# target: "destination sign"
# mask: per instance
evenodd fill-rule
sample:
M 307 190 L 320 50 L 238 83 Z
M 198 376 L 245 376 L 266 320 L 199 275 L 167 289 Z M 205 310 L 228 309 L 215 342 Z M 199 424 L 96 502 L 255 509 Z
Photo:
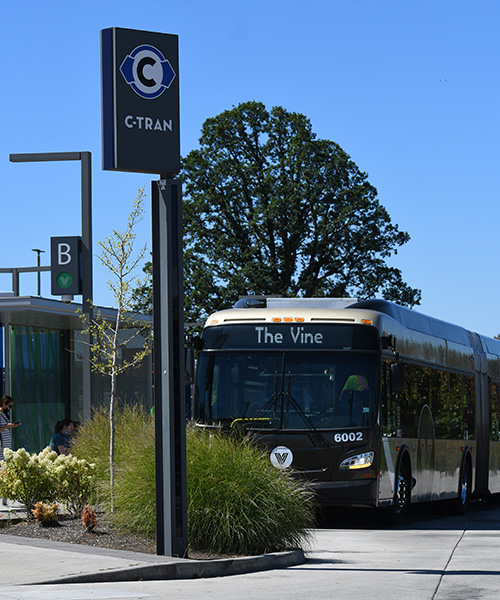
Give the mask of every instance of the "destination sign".
M 208 327 L 203 331 L 204 349 L 279 349 L 342 350 L 376 350 L 380 348 L 377 331 L 372 327 L 357 325 L 342 325 L 265 323 L 267 324 L 237 325 L 225 325 Z

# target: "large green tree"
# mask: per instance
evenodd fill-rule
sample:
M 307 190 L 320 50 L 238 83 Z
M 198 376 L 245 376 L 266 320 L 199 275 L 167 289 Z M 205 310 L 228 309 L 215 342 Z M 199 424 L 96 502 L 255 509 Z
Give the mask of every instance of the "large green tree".
M 386 260 L 410 239 L 408 233 L 399 230 L 377 198 L 377 191 L 368 181 L 367 177 L 335 142 L 317 139 L 306 116 L 276 107 L 269 112 L 261 102 L 246 102 L 203 123 L 199 149 L 190 152 L 183 162 L 182 176 L 184 183 L 184 247 L 186 316 L 188 320 L 200 318 L 213 310 L 228 306 L 242 294 L 276 294 L 284 296 L 382 297 L 410 307 L 420 302 L 420 290 L 411 288 L 403 281 L 401 271 L 387 264 Z M 135 294 L 143 309 L 148 308 L 149 290 L 144 288 Z

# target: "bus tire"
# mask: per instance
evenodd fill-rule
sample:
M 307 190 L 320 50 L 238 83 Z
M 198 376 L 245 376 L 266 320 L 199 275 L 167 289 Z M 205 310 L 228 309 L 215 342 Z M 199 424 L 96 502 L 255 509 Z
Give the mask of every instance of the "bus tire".
M 464 457 L 461 465 L 458 484 L 458 496 L 453 502 L 453 510 L 454 514 L 465 514 L 468 508 L 472 487 L 472 466 L 469 454 L 467 453 Z
M 407 455 L 402 455 L 399 461 L 398 467 L 395 476 L 395 480 L 393 504 L 392 508 L 393 520 L 397 522 L 407 513 L 411 500 L 411 471 L 409 461 Z

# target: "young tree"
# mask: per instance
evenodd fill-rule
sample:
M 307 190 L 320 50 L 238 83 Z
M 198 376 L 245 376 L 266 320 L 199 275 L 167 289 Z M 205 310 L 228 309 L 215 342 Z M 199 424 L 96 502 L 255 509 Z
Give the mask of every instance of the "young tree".
M 117 400 L 117 376 L 129 369 L 139 365 L 144 358 L 151 352 L 152 332 L 150 324 L 138 318 L 132 307 L 132 286 L 137 283 L 134 273 L 145 256 L 146 246 L 134 254 L 135 226 L 143 217 L 143 202 L 145 195 L 144 188 L 140 188 L 133 204 L 133 208 L 128 218 L 126 229 L 122 232 L 115 231 L 99 245 L 101 251 L 98 257 L 104 267 L 108 269 L 113 278 L 107 282 L 116 302 L 116 315 L 112 321 L 103 317 L 100 311 L 96 311 L 90 323 L 84 314 L 80 315 L 84 322 L 83 331 L 91 334 L 91 362 L 93 370 L 110 377 L 111 388 L 109 412 L 110 424 L 109 460 L 110 476 L 110 504 L 113 511 L 113 494 L 115 474 L 115 432 L 114 411 Z M 141 344 L 134 353 L 132 358 L 127 360 L 122 357 L 122 348 L 136 348 L 138 338 L 142 339 Z
M 184 198 L 184 250 L 186 319 L 195 319 L 231 303 L 241 294 L 276 294 L 284 296 L 355 296 L 366 298 L 377 295 L 410 306 L 420 303 L 420 290 L 411 288 L 403 281 L 401 271 L 385 261 L 410 239 L 408 233 L 399 230 L 378 200 L 376 190 L 341 147 L 332 141 L 317 139 L 307 117 L 275 106 L 270 112 L 260 102 L 246 102 L 203 123 L 199 149 L 191 151 L 183 162 Z

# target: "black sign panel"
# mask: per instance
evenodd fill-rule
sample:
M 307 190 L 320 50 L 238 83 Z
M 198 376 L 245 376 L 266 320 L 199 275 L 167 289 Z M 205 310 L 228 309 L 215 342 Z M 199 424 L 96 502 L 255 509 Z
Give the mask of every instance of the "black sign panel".
M 77 236 L 70 237 L 51 237 L 51 291 L 52 295 L 82 295 L 81 268 L 81 237 Z
M 229 325 L 208 327 L 203 330 L 203 350 L 214 349 L 306 350 L 378 350 L 380 346 L 376 329 L 365 325 L 354 325 L 320 324 L 314 325 L 310 324 L 260 323 L 251 325 Z
M 174 35 L 117 28 L 101 30 L 103 169 L 169 175 L 177 174 L 180 169 L 179 94 L 178 36 Z

